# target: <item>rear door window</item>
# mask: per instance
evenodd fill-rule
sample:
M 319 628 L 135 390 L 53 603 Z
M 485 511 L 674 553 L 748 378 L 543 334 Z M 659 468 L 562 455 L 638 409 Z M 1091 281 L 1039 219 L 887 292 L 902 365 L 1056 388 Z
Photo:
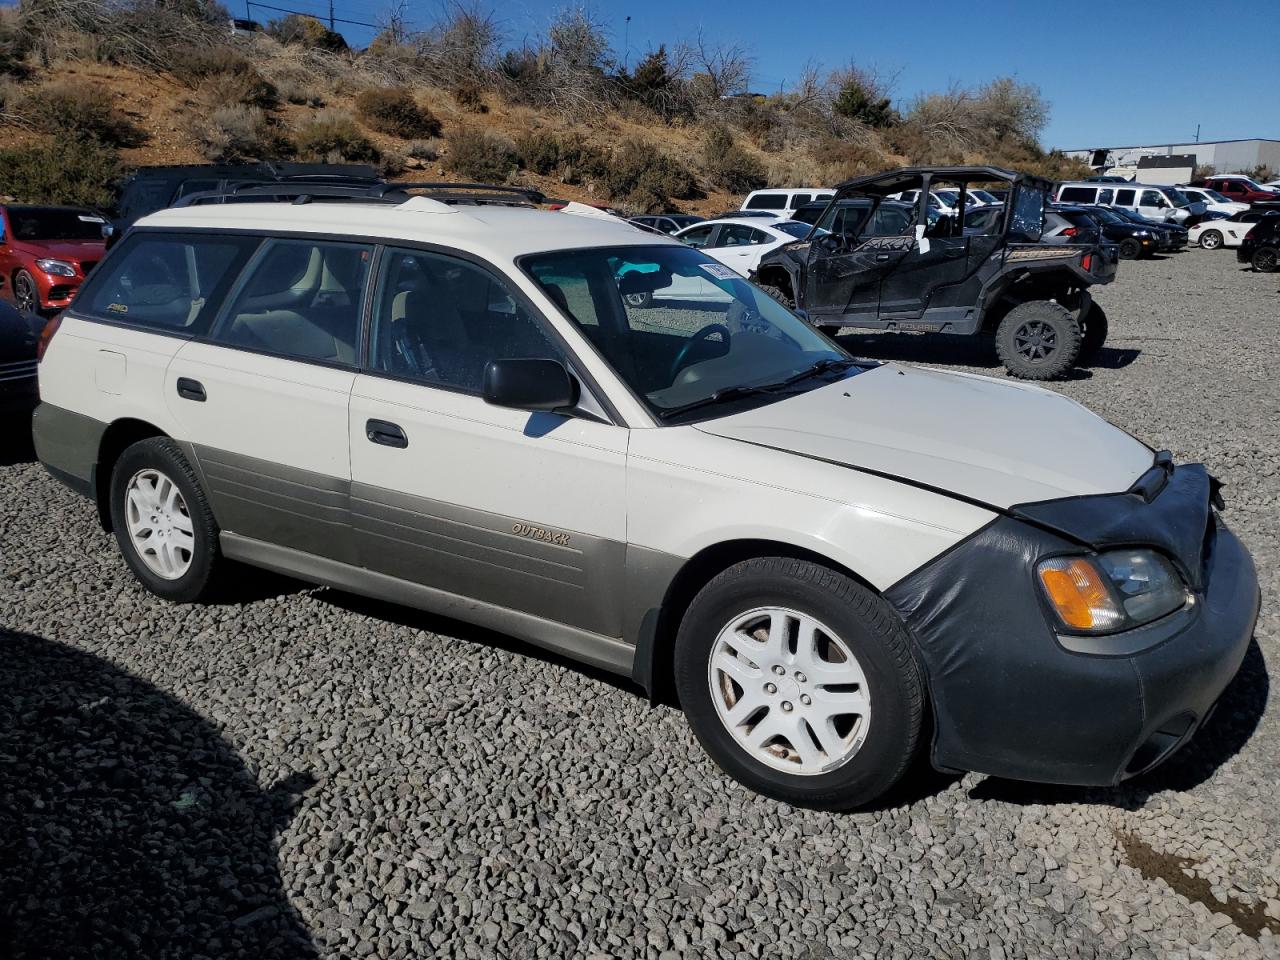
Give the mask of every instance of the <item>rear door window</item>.
M 758 194 L 747 201 L 746 209 L 756 209 L 777 210 L 784 209 L 787 204 L 787 199 L 785 195 L 774 193 L 772 194 Z
M 1094 202 L 1097 192 L 1096 188 L 1082 187 L 1064 187 L 1061 192 L 1059 198 L 1063 203 L 1090 203 Z
M 222 235 L 182 235 L 138 232 L 126 239 L 92 276 L 75 302 L 75 312 L 117 323 L 196 336 L 204 333 L 232 281 L 259 243 L 259 238 Z
M 1114 203 L 1121 206 L 1133 206 L 1136 192 L 1132 189 L 1122 189 L 1117 191 Z
M 361 308 L 372 254 L 372 246 L 321 240 L 268 240 L 248 267 L 231 304 L 218 321 L 211 338 L 220 344 L 291 358 L 347 365 L 356 363 Z
M 678 238 L 684 243 L 695 248 L 702 248 L 708 245 L 714 230 L 714 226 L 697 227 L 682 234 Z

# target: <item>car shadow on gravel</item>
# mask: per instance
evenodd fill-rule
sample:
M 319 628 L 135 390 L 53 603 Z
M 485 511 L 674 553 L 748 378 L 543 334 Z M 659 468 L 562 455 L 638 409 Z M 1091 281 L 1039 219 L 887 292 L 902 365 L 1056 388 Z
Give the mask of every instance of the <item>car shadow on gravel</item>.
M 996 355 L 994 345 L 989 337 L 910 333 L 868 333 L 860 331 L 836 336 L 837 342 L 855 356 L 882 361 L 896 361 L 944 366 L 962 366 L 995 372 L 1003 369 Z M 1071 369 L 1062 379 L 1078 380 L 1091 378 L 1093 368 L 1115 370 L 1130 366 L 1142 352 L 1135 348 L 1119 348 L 1103 346 L 1085 366 Z
M 31 411 L 21 410 L 0 414 L 0 467 L 11 466 L 36 461 L 36 456 L 31 431 Z
M 968 793 L 972 799 L 1021 804 L 1045 804 L 1075 803 L 1106 804 L 1129 810 L 1141 809 L 1153 797 L 1162 793 L 1188 791 L 1207 781 L 1224 764 L 1241 751 L 1256 731 L 1268 703 L 1270 682 L 1264 657 L 1256 639 L 1250 644 L 1238 673 L 1225 690 L 1208 722 L 1180 749 L 1154 770 L 1110 788 L 1078 787 L 1033 784 L 988 777 L 975 786 Z
M 313 781 L 303 774 L 264 791 L 233 749 L 210 723 L 165 692 L 93 655 L 41 637 L 0 629 L 0 848 L 0 955 L 10 958 L 161 956 L 293 960 L 318 956 L 311 937 L 285 897 L 277 863 L 275 836 L 291 819 L 299 796 Z

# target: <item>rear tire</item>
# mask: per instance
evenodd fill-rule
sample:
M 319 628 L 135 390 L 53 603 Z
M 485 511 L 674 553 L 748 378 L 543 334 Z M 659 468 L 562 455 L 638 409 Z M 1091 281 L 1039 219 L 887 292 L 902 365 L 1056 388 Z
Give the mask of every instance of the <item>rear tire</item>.
M 624 302 L 627 306 L 638 309 L 647 309 L 652 305 L 653 295 L 650 291 L 623 295 Z
M 1081 346 L 1078 362 L 1090 361 L 1096 358 L 1107 337 L 1109 330 L 1108 318 L 1102 308 L 1095 302 L 1091 301 L 1090 306 L 1083 318 L 1083 329 Z
M 1119 255 L 1121 259 L 1131 260 L 1140 258 L 1142 254 L 1142 246 L 1140 242 L 1133 238 L 1127 238 L 1119 244 Z
M 1022 303 L 1012 309 L 1002 320 L 997 328 L 995 341 L 998 358 L 1012 377 L 1031 380 L 1048 380 L 1060 376 L 1073 366 L 1080 357 L 1082 340 L 1081 326 L 1073 315 L 1060 304 L 1048 300 Z
M 194 472 L 176 443 L 165 436 L 138 441 L 121 454 L 112 471 L 109 493 L 112 525 L 124 560 L 141 583 L 152 593 L 169 601 L 192 602 L 210 599 L 221 585 L 228 562 L 221 556 L 218 539 L 218 527 Z
M 1276 247 L 1267 246 L 1256 249 L 1251 258 L 1251 263 L 1254 269 L 1263 273 L 1271 273 L 1276 271 L 1280 252 Z
M 1212 250 L 1220 248 L 1224 242 L 1224 236 L 1219 230 L 1206 230 L 1201 233 L 1199 240 L 1199 244 L 1203 249 Z
M 801 806 L 838 811 L 866 805 L 893 788 L 916 754 L 924 721 L 924 683 L 905 628 L 885 601 L 847 576 L 813 562 L 771 556 L 743 561 L 720 574 L 700 591 L 681 622 L 675 648 L 675 679 L 681 705 L 700 743 L 725 772 L 754 791 Z

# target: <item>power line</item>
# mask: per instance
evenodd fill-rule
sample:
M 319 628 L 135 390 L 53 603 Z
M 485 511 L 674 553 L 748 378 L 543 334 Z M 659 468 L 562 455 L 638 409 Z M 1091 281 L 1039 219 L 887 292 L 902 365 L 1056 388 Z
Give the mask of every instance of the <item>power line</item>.
M 309 17 L 319 20 L 328 20 L 332 31 L 333 25 L 338 23 L 365 27 L 373 29 L 378 29 L 380 25 L 371 23 L 338 17 L 334 15 L 332 3 L 329 4 L 330 12 L 328 17 L 313 12 L 290 9 L 259 2 L 255 0 L 246 0 L 246 13 L 255 7 L 281 13 Z

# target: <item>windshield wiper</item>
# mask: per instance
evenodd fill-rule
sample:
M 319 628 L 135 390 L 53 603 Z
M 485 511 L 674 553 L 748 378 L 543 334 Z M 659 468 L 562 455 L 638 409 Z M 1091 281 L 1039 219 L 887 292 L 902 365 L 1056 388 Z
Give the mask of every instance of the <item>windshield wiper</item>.
M 735 400 L 754 395 L 776 393 L 805 379 L 838 369 L 846 369 L 858 362 L 850 358 L 828 358 L 816 362 L 804 370 L 781 381 L 766 384 L 749 386 L 739 385 L 722 388 L 704 398 L 659 413 L 660 418 L 665 420 L 693 410 Z

